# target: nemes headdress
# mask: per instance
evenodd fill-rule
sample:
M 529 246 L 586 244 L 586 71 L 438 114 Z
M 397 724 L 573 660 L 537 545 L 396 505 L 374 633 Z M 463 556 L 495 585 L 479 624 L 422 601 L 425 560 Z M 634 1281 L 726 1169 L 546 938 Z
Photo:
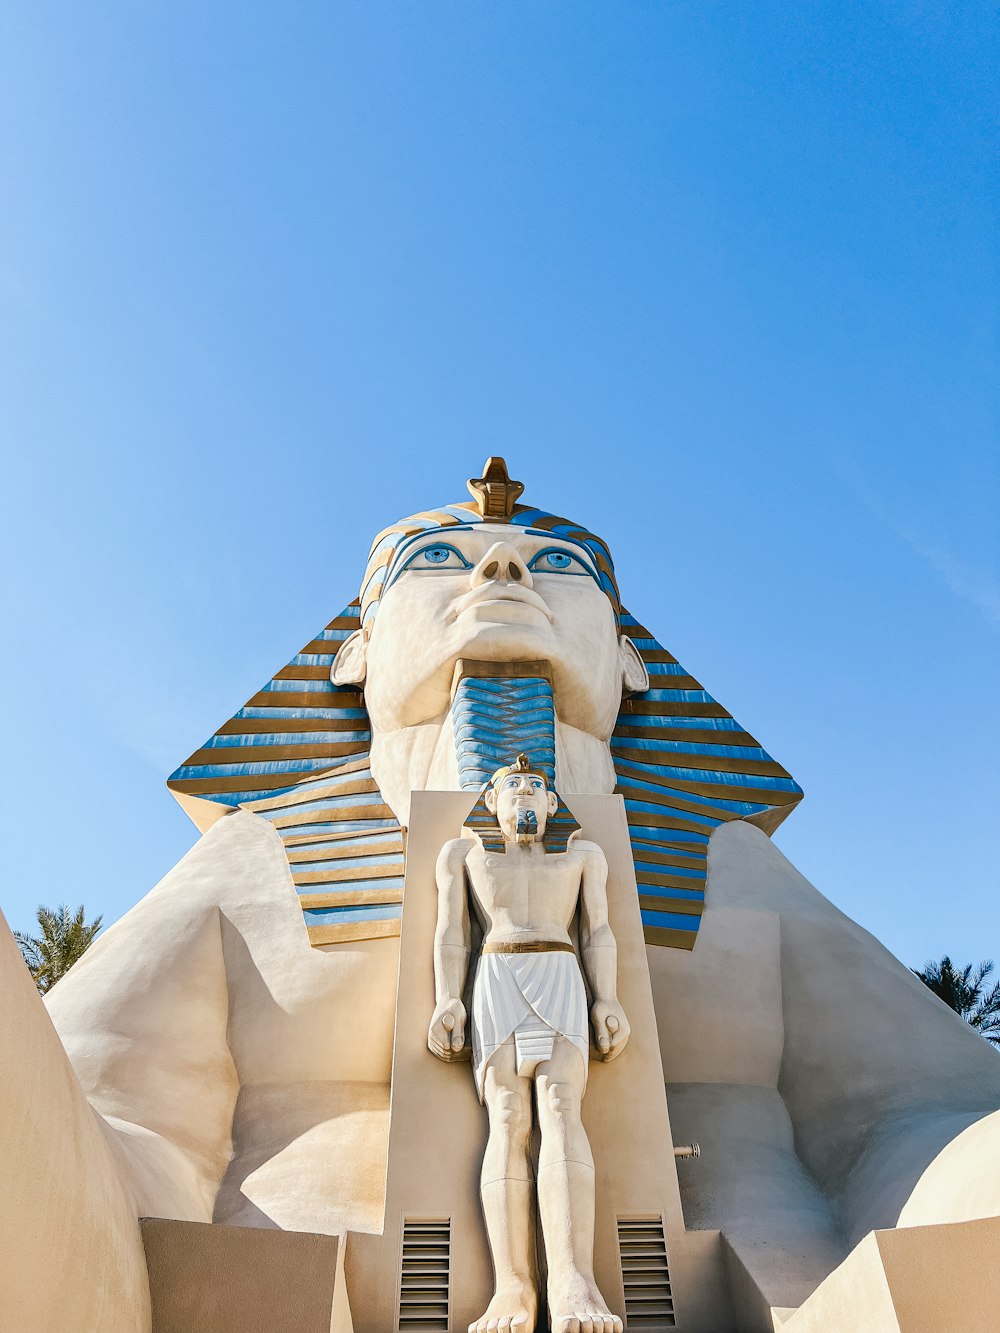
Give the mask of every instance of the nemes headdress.
M 517 502 L 524 487 L 509 477 L 503 459 L 490 458 L 482 475 L 468 483 L 473 498 L 406 517 L 379 533 L 372 547 L 361 592 L 172 774 L 167 785 L 202 830 L 227 811 L 241 807 L 270 820 L 283 840 L 311 942 L 319 946 L 398 936 L 402 909 L 404 854 L 403 832 L 372 778 L 368 758 L 372 734 L 362 688 L 330 682 L 331 663 L 341 643 L 377 614 L 379 600 L 406 564 L 407 544 L 437 529 L 504 523 L 576 544 L 611 603 L 621 632 L 631 639 L 649 673 L 649 687 L 623 699 L 611 743 L 618 791 L 624 798 L 647 943 L 692 949 L 703 909 L 709 837 L 721 823 L 741 818 L 771 833 L 803 797 L 800 786 L 621 604 L 608 545 L 583 525 Z
M 531 761 L 526 754 L 520 753 L 513 764 L 503 766 L 496 770 L 489 780 L 487 786 L 495 790 L 504 779 L 513 773 L 520 774 L 530 774 L 545 777 L 544 771 L 532 767 Z
M 545 779 L 547 788 L 552 789 L 543 768 L 533 765 L 527 755 L 519 754 L 514 764 L 500 767 L 482 788 L 476 804 L 465 821 L 465 826 L 478 835 L 487 851 L 506 853 L 506 842 L 495 813 L 490 812 L 486 800 L 487 793 L 498 788 L 502 781 L 512 773 L 534 774 Z M 557 809 L 548 817 L 542 841 L 547 854 L 565 852 L 572 835 L 581 828 L 557 791 Z

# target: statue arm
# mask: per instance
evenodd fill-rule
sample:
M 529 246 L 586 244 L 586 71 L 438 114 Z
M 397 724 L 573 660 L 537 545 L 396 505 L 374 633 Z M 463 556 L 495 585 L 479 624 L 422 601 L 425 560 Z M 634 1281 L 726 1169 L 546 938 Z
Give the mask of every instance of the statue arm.
M 628 1039 L 630 1026 L 617 998 L 617 945 L 609 922 L 607 892 L 607 860 L 601 848 L 593 843 L 577 843 L 583 856 L 580 941 L 582 960 L 594 997 L 591 1013 L 591 1021 L 597 1046 L 602 1059 L 609 1060 L 620 1054 Z
M 465 880 L 465 862 L 471 844 L 468 840 L 458 839 L 446 843 L 437 861 L 438 916 L 434 942 L 434 971 L 436 1004 L 429 1028 L 428 1043 L 430 1050 L 441 1059 L 450 1060 L 462 1056 L 465 1044 L 466 1010 L 461 998 L 466 984 L 471 946 L 471 926 Z

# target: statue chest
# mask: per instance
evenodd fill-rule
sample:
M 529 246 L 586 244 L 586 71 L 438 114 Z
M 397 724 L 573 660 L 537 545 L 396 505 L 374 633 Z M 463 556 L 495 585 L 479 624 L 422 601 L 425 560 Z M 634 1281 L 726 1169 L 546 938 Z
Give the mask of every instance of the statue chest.
M 556 913 L 571 913 L 575 908 L 580 886 L 580 867 L 576 858 L 562 855 L 549 856 L 535 861 L 519 863 L 512 858 L 497 855 L 487 857 L 475 867 L 469 867 L 472 892 L 483 908 L 490 914 L 500 911 L 512 913 L 549 903 Z

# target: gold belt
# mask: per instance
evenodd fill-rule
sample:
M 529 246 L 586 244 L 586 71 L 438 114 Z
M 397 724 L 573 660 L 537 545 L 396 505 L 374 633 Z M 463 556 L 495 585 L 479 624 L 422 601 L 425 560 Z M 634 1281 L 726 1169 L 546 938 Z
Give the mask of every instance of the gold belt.
M 484 943 L 481 950 L 482 954 L 528 954 L 550 952 L 574 952 L 573 946 L 565 942 L 543 941 L 518 941 L 516 942 L 488 942 Z

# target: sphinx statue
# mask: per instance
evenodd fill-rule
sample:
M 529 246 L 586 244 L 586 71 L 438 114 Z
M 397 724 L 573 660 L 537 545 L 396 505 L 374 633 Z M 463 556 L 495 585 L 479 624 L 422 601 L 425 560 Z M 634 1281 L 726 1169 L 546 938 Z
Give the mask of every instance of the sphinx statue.
M 7 1042 L 48 1043 L 56 1081 L 46 1098 L 57 1123 L 93 1143 L 92 1165 L 123 1229 L 138 1215 L 332 1234 L 378 1235 L 383 1225 L 399 937 L 413 792 L 479 792 L 497 770 L 524 751 L 572 808 L 575 793 L 623 801 L 674 1137 L 699 1140 L 702 1159 L 678 1168 L 687 1229 L 723 1237 L 737 1326 L 768 1328 L 802 1304 L 872 1229 L 954 1223 L 1000 1215 L 1000 1058 L 894 958 L 802 878 L 769 838 L 802 797 L 800 786 L 623 605 L 608 544 L 586 526 L 519 502 L 523 488 L 495 458 L 470 485 L 472 498 L 407 516 L 378 533 L 356 596 L 173 774 L 168 786 L 202 833 L 193 850 L 94 945 L 44 1003 L 24 993 L 16 950 L 3 954 Z M 15 1154 L 32 1091 L 13 1077 L 3 1143 Z M 20 1205 L 0 1203 L 0 1225 L 17 1232 Z M 99 1186 L 68 1164 L 76 1198 Z M 39 1209 L 33 1245 L 43 1244 L 53 1220 Z M 40 1169 L 52 1136 L 40 1134 L 31 1152 Z M 23 1197 L 42 1198 L 27 1174 Z

